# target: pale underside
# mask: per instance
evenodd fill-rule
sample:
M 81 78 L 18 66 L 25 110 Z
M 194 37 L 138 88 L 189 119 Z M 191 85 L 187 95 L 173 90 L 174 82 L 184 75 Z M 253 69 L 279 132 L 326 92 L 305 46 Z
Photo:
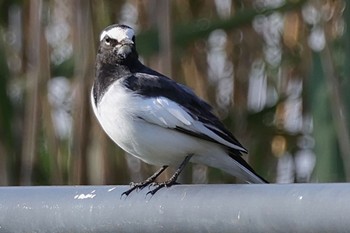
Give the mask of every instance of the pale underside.
M 163 97 L 144 98 L 127 90 L 119 81 L 116 81 L 107 91 L 96 108 L 93 101 L 93 109 L 100 123 L 105 131 L 113 141 L 125 151 L 134 156 L 149 164 L 160 166 L 168 165 L 171 166 L 178 166 L 184 159 L 187 155 L 193 155 L 191 162 L 203 164 L 221 169 L 239 178 L 252 182 L 262 182 L 247 169 L 229 156 L 227 153 L 227 148 L 244 149 L 223 139 L 208 129 L 200 122 L 194 119 L 180 106 L 175 102 Z M 198 133 L 202 133 L 217 141 L 218 143 L 208 141 L 176 131 L 174 127 L 180 127 Z

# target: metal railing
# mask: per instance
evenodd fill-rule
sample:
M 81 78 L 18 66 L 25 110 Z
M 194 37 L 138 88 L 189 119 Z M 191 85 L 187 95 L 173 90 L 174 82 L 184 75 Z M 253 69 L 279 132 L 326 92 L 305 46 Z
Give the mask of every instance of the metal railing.
M 0 187 L 0 232 L 143 232 L 247 232 L 350 232 L 350 184 L 289 184 L 283 185 L 271 184 L 261 185 L 243 184 L 241 185 L 179 185 L 162 189 L 153 196 L 147 194 L 147 189 L 131 193 L 128 197 L 120 195 L 130 187 L 126 186 L 67 186 L 23 187 Z

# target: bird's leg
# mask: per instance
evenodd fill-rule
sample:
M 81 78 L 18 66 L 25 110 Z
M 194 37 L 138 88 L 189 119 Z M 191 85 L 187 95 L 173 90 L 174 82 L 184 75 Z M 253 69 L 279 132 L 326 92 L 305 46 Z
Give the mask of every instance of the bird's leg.
M 131 185 L 132 187 L 128 190 L 122 193 L 122 197 L 124 195 L 128 196 L 130 193 L 136 189 L 142 189 L 155 181 L 155 179 L 169 166 L 163 166 L 158 170 L 151 176 L 144 181 L 143 182 L 135 183 L 131 183 Z
M 182 171 L 193 155 L 192 154 L 185 157 L 185 158 L 173 175 L 169 180 L 161 183 L 157 184 L 157 187 L 147 193 L 147 195 L 149 194 L 153 195 L 159 190 L 164 187 L 169 187 L 175 184 L 178 177 Z

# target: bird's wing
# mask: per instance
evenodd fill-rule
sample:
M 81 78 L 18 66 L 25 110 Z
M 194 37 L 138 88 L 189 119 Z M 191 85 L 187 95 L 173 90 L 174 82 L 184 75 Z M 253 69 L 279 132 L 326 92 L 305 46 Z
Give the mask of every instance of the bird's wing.
M 187 134 L 203 139 L 221 144 L 233 149 L 241 151 L 246 151 L 243 147 L 227 140 L 220 136 L 225 133 L 213 125 L 206 123 L 202 122 L 198 119 L 193 118 L 184 108 L 177 103 L 165 97 L 152 97 L 144 100 L 142 106 L 140 106 L 140 114 L 138 117 L 150 123 L 158 125 L 163 127 L 168 128 L 174 129 Z
M 189 135 L 220 144 L 232 149 L 238 153 L 242 152 L 246 153 L 246 150 L 223 125 L 220 121 L 211 111 L 211 107 L 205 102 L 197 97 L 190 89 L 167 78 L 153 75 L 147 75 L 143 74 L 130 77 L 126 81 L 126 86 L 134 91 L 143 98 L 142 105 L 139 106 L 140 114 L 138 117 L 150 123 L 158 125 L 163 127 L 170 128 Z

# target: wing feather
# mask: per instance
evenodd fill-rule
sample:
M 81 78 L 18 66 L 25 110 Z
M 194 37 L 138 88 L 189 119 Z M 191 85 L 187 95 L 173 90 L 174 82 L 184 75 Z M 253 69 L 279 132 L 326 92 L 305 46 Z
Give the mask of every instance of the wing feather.
M 147 114 L 141 117 L 149 122 L 180 131 L 184 133 L 221 144 L 227 147 L 234 154 L 240 155 L 242 152 L 246 153 L 247 151 L 232 134 L 212 112 L 211 106 L 201 99 L 197 97 L 191 89 L 172 80 L 160 74 L 155 71 L 143 66 L 142 71 L 124 79 L 125 86 L 139 95 L 144 101 L 148 103 L 146 107 L 140 106 L 145 109 Z
M 164 97 L 153 97 L 143 101 L 143 105 L 138 107 L 142 110 L 138 117 L 150 123 L 158 125 L 162 127 L 171 128 L 186 134 L 206 140 L 214 142 L 239 151 L 246 152 L 246 150 L 241 146 L 231 142 L 222 137 L 225 133 L 220 129 L 208 123 L 209 122 L 204 123 L 199 120 L 195 118 L 190 114 L 182 107 L 177 103 Z

